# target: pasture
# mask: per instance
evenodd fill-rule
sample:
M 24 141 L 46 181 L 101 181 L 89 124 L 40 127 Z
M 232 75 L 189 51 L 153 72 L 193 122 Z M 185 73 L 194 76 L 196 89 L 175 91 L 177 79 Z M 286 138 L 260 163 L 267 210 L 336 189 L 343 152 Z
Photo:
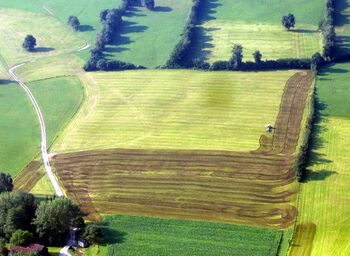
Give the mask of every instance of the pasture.
M 84 211 L 93 215 L 100 213 L 114 213 L 151 215 L 155 216 L 197 219 L 283 228 L 289 227 L 293 222 L 297 212 L 293 204 L 297 190 L 294 182 L 295 172 L 295 154 L 301 130 L 303 116 L 313 78 L 310 73 L 298 72 L 293 75 L 284 86 L 284 93 L 278 105 L 279 110 L 275 124 L 276 130 L 271 137 L 262 130 L 257 138 L 255 148 L 250 152 L 238 151 L 208 150 L 192 148 L 185 144 L 186 140 L 181 143 L 183 149 L 154 148 L 129 145 L 130 149 L 100 149 L 56 155 L 53 159 L 54 166 L 60 180 L 70 197 L 80 204 Z M 145 95 L 151 95 L 153 100 L 159 98 L 153 93 L 145 93 L 146 83 L 136 88 L 127 87 L 123 90 L 133 90 L 133 94 L 123 94 L 122 101 L 130 103 L 134 100 L 144 106 L 146 101 L 135 96 L 135 92 Z M 77 136 L 67 131 L 65 142 L 72 141 L 64 145 L 73 145 Z M 121 110 L 113 110 L 114 116 L 122 119 L 124 126 L 129 118 L 124 118 Z M 193 74 L 201 73 L 202 81 L 208 81 L 208 77 L 216 74 L 191 71 Z M 120 124 L 115 133 L 125 141 L 126 137 Z M 75 119 L 68 131 L 79 127 L 81 116 Z M 173 74 L 180 71 L 154 71 L 163 74 Z M 237 76 L 237 73 L 221 73 L 220 77 L 229 76 Z M 184 86 L 189 89 L 192 85 L 190 79 L 186 76 L 187 82 Z M 79 147 L 88 146 L 87 136 Z M 197 103 L 189 94 L 185 93 L 192 104 Z M 94 112 L 83 110 L 90 118 Z M 140 130 L 147 131 L 151 129 L 141 126 Z M 165 87 L 158 75 L 157 81 Z M 218 111 L 224 111 L 220 102 Z M 104 129 L 106 125 L 93 125 Z M 88 135 L 87 130 L 81 132 L 84 136 Z M 151 108 L 151 113 L 161 108 Z M 239 116 L 244 116 L 257 111 L 253 111 Z M 110 148 L 113 140 L 108 139 Z M 99 99 L 94 98 L 97 107 Z M 133 110 L 128 103 L 127 110 Z M 125 130 L 139 130 L 132 127 Z M 211 137 L 209 135 L 206 140 L 208 144 Z M 240 108 L 231 107 L 235 112 Z M 130 73 L 135 79 L 135 71 Z M 120 107 L 120 99 L 115 104 Z M 250 109 L 246 103 L 244 110 Z M 180 110 L 180 106 L 174 106 L 176 110 Z M 204 104 L 198 104 L 202 110 Z M 221 97 L 216 92 L 214 97 Z M 176 119 L 171 117 L 171 124 Z M 191 121 L 185 126 L 190 127 Z M 260 77 L 266 74 L 258 73 Z M 230 88 L 235 88 L 233 82 Z M 146 118 L 147 111 L 142 116 Z M 116 79 L 119 83 L 122 79 Z M 166 99 L 164 93 L 162 99 Z M 158 143 L 160 139 L 154 139 Z M 175 90 L 173 85 L 171 91 Z M 240 97 L 247 99 L 251 97 Z M 127 73 L 123 73 L 125 78 Z
M 287 81 L 297 71 L 261 72 L 263 73 L 204 72 L 185 70 L 149 70 L 145 71 L 135 71 L 104 73 L 89 73 L 91 84 L 86 102 L 81 110 L 68 128 L 69 132 L 56 143 L 54 150 L 60 152 L 70 152 L 96 149 L 119 148 L 223 150 L 245 151 L 254 150 L 259 147 L 259 138 L 265 131 L 265 125 L 276 120 L 284 88 Z
M 349 250 L 349 234 L 350 226 L 348 222 L 350 199 L 348 193 L 350 186 L 350 177 L 349 173 L 350 163 L 349 157 L 350 139 L 349 85 L 349 81 L 350 63 L 345 64 L 338 64 L 327 68 L 322 71 L 317 81 L 317 87 L 319 102 L 316 106 L 319 112 L 318 121 L 315 126 L 315 134 L 312 145 L 312 151 L 310 157 L 309 164 L 304 183 L 301 184 L 301 188 L 299 208 L 298 227 L 295 240 L 291 249 L 290 256 L 308 256 L 347 255 Z
M 83 41 L 76 36 L 57 20 L 46 15 L 42 14 L 10 9 L 0 9 L 0 23 L 2 24 L 0 28 L 0 34 L 4 36 L 0 43 L 1 54 L 4 62 L 9 66 L 27 61 L 31 61 L 39 58 L 56 55 L 75 50 L 83 46 Z M 26 35 L 31 34 L 37 39 L 37 46 L 34 52 L 27 52 L 22 48 L 22 44 Z
M 178 256 L 189 255 L 218 256 L 224 255 L 247 256 L 275 256 L 276 254 L 282 237 L 283 231 L 252 227 L 206 222 L 189 221 L 170 219 L 163 219 L 143 217 L 115 215 L 106 216 L 100 225 L 103 229 L 104 233 L 107 238 L 106 242 L 107 246 L 102 246 L 90 248 L 87 252 L 87 256 L 108 255 L 140 255 Z
M 36 115 L 30 101 L 27 96 L 17 83 L 9 82 L 0 86 L 0 93 L 1 97 L 0 106 L 0 111 L 2 118 L 0 125 L 1 135 L 0 142 L 0 169 L 9 172 L 14 176 L 20 171 L 38 155 L 40 150 L 40 131 Z M 78 79 L 72 78 L 54 78 L 54 79 L 38 81 L 30 83 L 29 85 L 41 108 L 45 119 L 48 137 L 48 144 L 51 144 L 59 132 L 68 122 L 73 115 L 77 110 L 83 98 L 83 91 Z
M 305 58 L 310 57 L 314 53 L 322 50 L 322 38 L 317 26 L 323 16 L 324 4 L 323 0 L 304 1 L 298 0 L 281 1 L 271 0 L 262 2 L 257 0 L 251 1 L 210 0 L 204 7 L 202 18 L 202 23 L 197 32 L 197 56 L 211 63 L 218 60 L 229 60 L 233 44 L 241 43 L 244 49 L 244 60 L 253 60 L 252 53 L 256 50 L 260 50 L 264 59 L 293 58 Z M 290 12 L 296 16 L 297 26 L 291 32 L 287 32 L 281 24 L 281 18 Z

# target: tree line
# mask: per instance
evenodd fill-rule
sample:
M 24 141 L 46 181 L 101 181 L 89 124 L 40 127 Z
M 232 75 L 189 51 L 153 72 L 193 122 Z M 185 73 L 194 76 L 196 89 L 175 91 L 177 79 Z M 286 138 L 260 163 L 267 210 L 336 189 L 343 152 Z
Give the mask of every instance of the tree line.
M 180 40 L 171 54 L 170 57 L 165 66 L 167 68 L 176 68 L 191 67 L 192 65 L 191 61 L 188 61 L 188 57 L 193 47 L 194 41 L 194 37 L 195 33 L 194 32 L 196 24 L 199 22 L 200 16 L 200 12 L 203 6 L 204 0 L 192 0 L 193 2 L 192 8 L 186 23 L 185 28 L 183 32 Z
M 95 48 L 91 50 L 90 58 L 87 62 L 83 67 L 85 71 L 95 71 L 99 70 L 103 71 L 140 69 L 144 68 L 144 67 L 121 61 L 117 60 L 110 60 L 106 59 L 103 53 L 107 44 L 111 44 L 120 29 L 123 22 L 122 16 L 124 15 L 131 3 L 131 0 L 122 0 L 122 3 L 120 7 L 115 9 L 106 9 L 100 12 L 100 21 L 102 25 L 102 29 L 96 36 L 96 41 Z
M 94 243 L 100 240 L 102 234 L 100 228 L 93 223 L 85 224 L 83 219 L 84 215 L 78 206 L 66 198 L 52 198 L 39 202 L 36 200 L 32 194 L 18 191 L 13 191 L 13 181 L 10 175 L 4 173 L 0 173 L 0 255 L 8 255 L 7 244 L 19 246 L 26 246 L 29 244 L 38 242 L 47 246 L 62 246 L 69 234 L 71 228 L 79 228 L 78 238 L 83 239 L 90 243 Z

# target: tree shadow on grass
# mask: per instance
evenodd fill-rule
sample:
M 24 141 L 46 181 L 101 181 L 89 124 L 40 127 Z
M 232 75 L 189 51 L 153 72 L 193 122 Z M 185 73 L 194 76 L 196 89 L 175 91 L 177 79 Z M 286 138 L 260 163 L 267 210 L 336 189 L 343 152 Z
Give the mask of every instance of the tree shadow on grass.
M 42 53 L 54 51 L 56 49 L 49 47 L 39 47 L 35 48 L 32 52 L 37 53 Z
M 217 18 L 213 15 L 217 12 L 216 9 L 218 7 L 223 5 L 217 0 L 209 0 L 204 4 L 203 8 L 200 13 L 202 14 L 200 17 L 201 23 L 203 23 L 207 21 L 214 20 Z
M 87 25 L 80 25 L 79 28 L 80 33 L 81 32 L 85 32 L 94 31 L 95 30 L 93 26 Z
M 111 244 L 119 244 L 125 242 L 126 240 L 127 233 L 119 231 L 110 227 L 107 222 L 103 222 L 99 224 L 99 226 L 101 229 L 104 236 L 102 240 L 99 244 L 106 246 L 106 245 Z
M 301 177 L 301 181 L 302 183 L 306 183 L 312 181 L 321 181 L 325 180 L 329 177 L 335 174 L 339 174 L 335 171 L 327 170 L 315 171 L 317 172 L 310 170 L 306 170 L 303 172 L 303 176 Z
M 348 8 L 350 8 L 350 2 L 349 2 L 346 0 L 337 0 L 339 1 L 335 1 L 335 9 L 336 13 L 335 17 L 335 22 L 336 26 L 342 26 L 346 25 L 350 23 L 350 14 L 345 14 L 344 11 Z
M 319 30 L 303 29 L 291 29 L 290 32 L 299 33 L 319 33 Z
M 158 12 L 171 12 L 173 9 L 171 7 L 163 6 L 156 6 L 153 11 Z
M 6 79 L 0 79 L 0 86 L 11 85 L 9 84 L 16 83 L 14 81 Z

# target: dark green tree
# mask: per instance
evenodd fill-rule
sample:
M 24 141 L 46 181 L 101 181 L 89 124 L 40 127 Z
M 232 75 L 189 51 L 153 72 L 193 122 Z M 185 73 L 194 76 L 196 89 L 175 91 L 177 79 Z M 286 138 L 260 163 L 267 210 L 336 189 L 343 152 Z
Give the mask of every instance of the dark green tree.
M 67 24 L 72 27 L 75 31 L 78 31 L 80 26 L 80 22 L 78 18 L 75 16 L 69 16 Z
M 242 63 L 243 57 L 243 47 L 239 44 L 235 44 L 232 50 L 232 56 L 230 60 L 231 65 L 234 70 L 236 70 L 240 68 Z
M 10 244 L 21 246 L 26 246 L 34 241 L 34 237 L 33 234 L 28 231 L 23 230 L 19 229 L 12 234 L 10 241 Z
M 283 16 L 282 19 L 282 25 L 289 31 L 291 27 L 294 27 L 296 22 L 295 16 L 293 14 L 289 13 L 287 16 Z
M 0 194 L 0 234 L 9 238 L 16 229 L 19 229 L 31 231 L 33 228 L 32 221 L 35 215 L 36 204 L 33 195 L 27 193 L 19 192 L 5 192 Z
M 23 43 L 22 46 L 25 50 L 29 51 L 33 51 L 36 45 L 36 41 L 35 37 L 31 35 L 27 35 L 25 38 Z
M 97 243 L 102 236 L 102 232 L 100 228 L 95 224 L 91 223 L 87 224 L 83 231 L 81 238 L 90 243 L 91 244 Z
M 12 191 L 13 187 L 13 182 L 12 178 L 9 174 L 1 173 L 0 174 L 0 193 L 4 192 L 8 192 Z
M 260 50 L 259 52 L 258 50 L 254 52 L 253 55 L 254 59 L 256 64 L 260 64 L 261 63 L 262 53 L 261 55 Z
M 311 70 L 315 73 L 317 73 L 320 67 L 324 61 L 324 59 L 321 54 L 317 52 L 317 53 L 314 54 L 311 59 Z
M 69 234 L 70 228 L 75 227 L 84 227 L 83 215 L 81 211 L 78 206 L 72 203 L 69 199 L 65 198 L 57 198 L 53 200 L 40 203 L 37 209 L 35 214 L 36 216 L 33 223 L 36 225 L 36 231 L 42 241 L 51 245 L 58 245 L 62 244 Z

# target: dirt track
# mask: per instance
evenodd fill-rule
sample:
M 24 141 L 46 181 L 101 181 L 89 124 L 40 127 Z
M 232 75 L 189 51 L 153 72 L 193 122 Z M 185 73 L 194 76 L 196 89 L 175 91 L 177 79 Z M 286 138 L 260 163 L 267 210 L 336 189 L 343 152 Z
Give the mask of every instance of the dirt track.
M 56 155 L 53 160 L 56 171 L 61 181 L 65 185 L 68 195 L 80 203 L 84 211 L 91 214 L 96 218 L 97 213 L 115 213 L 140 214 L 170 217 L 197 219 L 266 226 L 278 228 L 284 228 L 290 226 L 293 222 L 297 213 L 296 208 L 291 204 L 297 191 L 294 180 L 295 174 L 295 158 L 294 154 L 298 141 L 303 113 L 305 105 L 313 79 L 313 74 L 304 72 L 300 72 L 290 78 L 286 86 L 273 136 L 262 135 L 260 149 L 250 152 L 164 150 L 116 149 L 96 151 L 90 151 Z

